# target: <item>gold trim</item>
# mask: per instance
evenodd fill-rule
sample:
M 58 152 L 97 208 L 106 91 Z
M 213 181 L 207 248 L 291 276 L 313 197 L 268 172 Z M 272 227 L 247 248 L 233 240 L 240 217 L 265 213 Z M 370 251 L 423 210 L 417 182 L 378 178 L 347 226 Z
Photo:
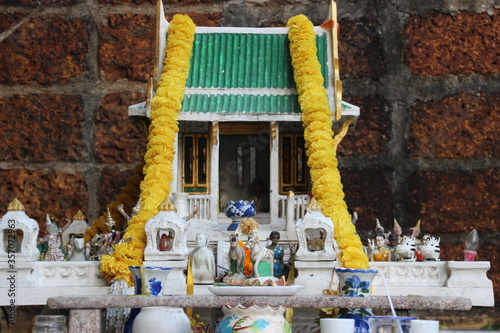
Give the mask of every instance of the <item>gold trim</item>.
M 162 7 L 163 5 L 162 0 L 158 0 L 157 2 L 156 9 L 156 21 L 155 42 L 155 53 L 154 60 L 153 77 L 158 79 L 159 75 L 159 63 L 158 65 L 159 59 L 160 47 L 159 43 L 160 39 L 160 35 L 159 37 L 160 31 L 161 19 L 160 15 L 163 11 L 162 12 Z
M 218 140 L 219 126 L 219 122 L 213 122 L 212 125 L 212 145 L 218 145 Z
M 254 122 L 244 123 L 238 122 L 240 123 L 234 122 L 224 122 L 219 124 L 219 135 L 226 135 L 249 134 L 259 134 L 268 133 L 269 129 L 269 122 Z
M 212 148 L 210 135 L 207 133 L 201 133 L 193 134 L 184 134 L 182 140 L 182 188 L 185 193 L 184 187 L 205 187 L 207 191 L 193 192 L 188 192 L 191 194 L 209 194 L 210 192 L 209 188 L 210 180 L 211 167 L 212 155 Z M 206 179 L 205 183 L 200 184 L 198 180 L 198 173 L 200 165 L 198 157 L 200 153 L 198 143 L 200 138 L 206 139 L 206 154 L 205 152 Z M 192 170 L 192 182 L 187 184 L 185 180 L 186 176 L 185 171 L 186 155 L 185 157 L 186 149 L 186 138 L 191 137 L 193 140 L 193 150 L 191 158 L 193 163 Z
M 310 180 L 308 176 L 308 168 L 307 164 L 302 165 L 305 169 L 304 174 L 304 179 L 301 183 L 297 181 L 297 176 L 298 149 L 299 147 L 297 141 L 298 138 L 304 138 L 303 134 L 295 133 L 280 133 L 279 152 L 279 194 L 287 194 L 286 190 L 283 190 L 284 187 L 290 188 L 295 190 L 299 194 L 303 194 L 307 193 L 307 190 Z M 290 150 L 290 182 L 285 182 L 283 178 L 284 174 L 284 140 L 289 138 L 291 142 Z M 304 186 L 305 191 L 300 191 L 296 189 L 300 186 Z
M 314 197 L 312 197 L 306 209 L 312 211 L 321 211 L 321 207 L 320 206 Z
M 169 198 L 168 197 L 164 199 L 162 203 L 158 206 L 158 210 L 161 211 L 176 211 L 176 209 L 175 205 L 171 202 Z
M 16 198 L 8 205 L 7 210 L 10 211 L 25 211 L 25 208 L 23 204 Z
M 278 125 L 277 122 L 271 122 L 270 126 L 271 130 L 271 137 L 273 143 L 276 140 L 277 136 Z
M 337 5 L 335 1 L 331 1 L 331 20 L 333 21 L 332 34 L 332 50 L 334 69 L 334 75 L 335 97 L 335 120 L 337 121 L 341 119 L 342 109 L 342 84 L 340 78 L 340 67 L 339 63 L 338 42 L 338 28 L 337 30 L 338 24 Z
M 75 215 L 73 218 L 73 220 L 85 220 L 85 217 L 81 210 L 79 210 Z

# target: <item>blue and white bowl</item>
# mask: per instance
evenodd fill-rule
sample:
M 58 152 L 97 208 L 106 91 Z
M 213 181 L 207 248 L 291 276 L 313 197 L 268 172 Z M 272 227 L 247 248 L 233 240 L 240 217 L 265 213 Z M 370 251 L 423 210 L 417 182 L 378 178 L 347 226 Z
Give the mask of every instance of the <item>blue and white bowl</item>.
M 230 218 L 246 218 L 254 216 L 256 213 L 256 208 L 253 200 L 249 202 L 244 200 L 240 200 L 236 202 L 229 200 L 226 206 L 224 211 L 226 216 Z

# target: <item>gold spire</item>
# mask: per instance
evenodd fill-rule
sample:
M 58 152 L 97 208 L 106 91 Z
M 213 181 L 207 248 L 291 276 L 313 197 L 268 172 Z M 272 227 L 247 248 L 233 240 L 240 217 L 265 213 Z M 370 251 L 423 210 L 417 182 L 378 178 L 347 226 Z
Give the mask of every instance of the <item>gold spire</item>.
M 81 210 L 80 210 L 74 215 L 73 220 L 85 220 L 85 217 Z
M 166 198 L 165 198 L 163 202 L 159 205 L 158 210 L 161 211 L 176 211 L 176 207 L 174 205 L 170 200 L 168 197 Z
M 295 195 L 293 191 L 291 190 L 289 190 L 288 195 L 288 197 L 294 197 Z
M 307 210 L 312 211 L 321 211 L 321 207 L 320 206 L 317 202 L 313 196 L 310 201 L 307 207 Z
M 25 211 L 25 208 L 21 202 L 16 198 L 8 205 L 7 211 Z
M 105 225 L 110 232 L 115 225 L 116 227 L 116 223 L 112 217 L 110 211 L 108 207 L 107 210 L 107 216 L 106 220 Z

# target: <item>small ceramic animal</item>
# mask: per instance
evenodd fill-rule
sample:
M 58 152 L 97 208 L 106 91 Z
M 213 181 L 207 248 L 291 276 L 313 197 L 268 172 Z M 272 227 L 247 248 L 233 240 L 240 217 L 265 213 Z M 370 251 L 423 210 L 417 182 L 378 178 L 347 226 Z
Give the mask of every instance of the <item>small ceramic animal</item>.
M 423 254 L 426 261 L 439 261 L 440 253 L 440 237 L 432 236 L 430 236 L 426 242 L 420 249 L 421 253 Z
M 261 247 L 259 243 L 253 238 L 249 237 L 245 248 L 251 250 L 251 260 L 253 264 L 253 277 L 262 277 L 259 270 L 259 266 L 260 262 L 265 261 L 263 262 L 268 262 L 270 266 L 271 272 L 270 276 L 273 276 L 273 272 L 274 252 L 271 250 L 264 247 Z
M 396 255 L 396 261 L 402 261 L 411 262 L 416 261 L 415 253 L 416 249 L 416 245 L 415 238 L 413 237 L 408 236 L 404 236 L 401 242 L 397 246 L 395 249 Z

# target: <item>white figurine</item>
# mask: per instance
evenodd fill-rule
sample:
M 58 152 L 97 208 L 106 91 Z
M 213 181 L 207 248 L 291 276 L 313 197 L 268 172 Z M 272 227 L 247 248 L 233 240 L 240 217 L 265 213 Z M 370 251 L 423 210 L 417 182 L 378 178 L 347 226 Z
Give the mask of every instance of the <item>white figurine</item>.
M 86 256 L 86 251 L 84 239 L 82 235 L 79 235 L 71 234 L 69 242 L 67 246 L 67 260 L 70 261 L 86 261 L 87 257 Z
M 426 240 L 424 245 L 420 248 L 420 251 L 424 257 L 426 261 L 439 261 L 440 253 L 440 237 L 434 236 L 428 236 L 430 237 Z
M 191 252 L 191 269 L 193 277 L 194 284 L 213 284 L 216 273 L 215 263 L 215 259 L 212 251 L 208 248 L 209 240 L 208 235 L 199 232 L 196 236 L 196 241 L 197 247 Z
M 415 254 L 416 248 L 415 238 L 414 237 L 404 236 L 402 241 L 397 245 L 395 250 L 397 257 L 397 261 L 401 261 L 412 262 L 416 261 L 416 258 Z

